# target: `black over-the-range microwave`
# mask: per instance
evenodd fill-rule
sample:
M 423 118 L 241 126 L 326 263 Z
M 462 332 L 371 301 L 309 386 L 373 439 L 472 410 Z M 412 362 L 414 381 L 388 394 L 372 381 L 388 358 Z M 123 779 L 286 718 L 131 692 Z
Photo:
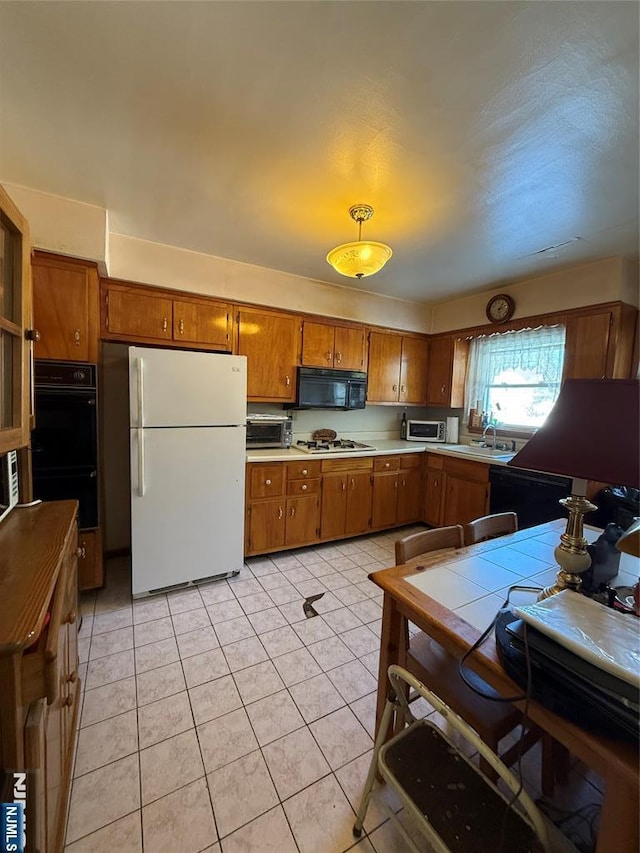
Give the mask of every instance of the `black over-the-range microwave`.
M 317 368 L 310 368 L 298 367 L 296 401 L 293 407 L 299 409 L 339 409 L 348 410 L 365 408 L 367 383 L 367 376 L 366 372 Z

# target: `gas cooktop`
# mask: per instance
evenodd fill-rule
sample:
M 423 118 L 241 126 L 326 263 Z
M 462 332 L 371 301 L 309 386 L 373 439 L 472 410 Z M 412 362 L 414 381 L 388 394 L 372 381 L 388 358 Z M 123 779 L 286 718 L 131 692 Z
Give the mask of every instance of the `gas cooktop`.
M 337 439 L 328 441 L 319 440 L 305 441 L 298 441 L 296 445 L 297 449 L 307 453 L 362 451 L 369 450 L 375 450 L 375 447 L 364 443 L 353 440 L 345 439 Z

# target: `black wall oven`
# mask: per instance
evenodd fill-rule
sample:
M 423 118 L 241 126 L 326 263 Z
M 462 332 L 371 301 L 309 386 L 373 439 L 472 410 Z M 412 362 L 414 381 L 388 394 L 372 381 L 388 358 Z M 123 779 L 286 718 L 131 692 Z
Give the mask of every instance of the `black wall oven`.
M 35 428 L 32 434 L 32 460 L 34 497 L 46 500 L 76 499 L 79 503 L 79 525 L 81 529 L 91 529 L 99 526 L 97 460 L 98 453 L 97 436 L 97 377 L 96 364 L 36 360 L 34 366 Z

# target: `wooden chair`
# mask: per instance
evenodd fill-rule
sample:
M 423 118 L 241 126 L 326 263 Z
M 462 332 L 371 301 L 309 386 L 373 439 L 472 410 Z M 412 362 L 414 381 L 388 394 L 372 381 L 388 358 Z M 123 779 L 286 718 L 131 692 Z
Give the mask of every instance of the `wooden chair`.
M 490 539 L 516 532 L 518 529 L 518 521 L 517 514 L 513 512 L 507 512 L 480 517 L 474 520 L 465 525 L 464 530 L 465 545 L 470 545 Z
M 436 528 L 412 534 L 396 541 L 395 548 L 396 565 L 401 565 L 423 553 L 449 548 L 460 548 L 464 546 L 464 531 L 460 524 L 447 527 Z
M 422 632 L 418 632 L 415 636 L 406 638 L 405 646 L 408 650 L 403 666 L 420 681 L 430 688 L 449 706 L 473 728 L 492 751 L 498 754 L 498 743 L 522 722 L 522 715 L 513 705 L 488 700 L 473 692 L 459 677 L 457 660 Z M 461 524 L 418 532 L 395 542 L 396 565 L 401 565 L 419 555 L 444 548 L 459 548 L 464 546 L 463 529 Z M 497 692 L 481 679 L 472 673 L 468 673 L 475 686 L 485 694 L 499 696 Z M 500 756 L 507 767 L 517 759 L 518 749 L 517 743 Z M 526 732 L 523 753 L 539 739 L 539 732 Z M 489 778 L 496 780 L 495 770 L 481 757 L 479 766 Z

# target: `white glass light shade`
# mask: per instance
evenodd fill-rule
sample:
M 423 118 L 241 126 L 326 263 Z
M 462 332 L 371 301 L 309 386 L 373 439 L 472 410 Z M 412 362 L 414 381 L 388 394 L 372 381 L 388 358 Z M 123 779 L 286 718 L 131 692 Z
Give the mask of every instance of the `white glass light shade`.
M 345 276 L 361 278 L 372 275 L 380 271 L 393 254 L 392 249 L 384 243 L 368 241 L 355 241 L 338 246 L 329 252 L 326 259 L 329 264 L 333 266 L 336 271 Z

